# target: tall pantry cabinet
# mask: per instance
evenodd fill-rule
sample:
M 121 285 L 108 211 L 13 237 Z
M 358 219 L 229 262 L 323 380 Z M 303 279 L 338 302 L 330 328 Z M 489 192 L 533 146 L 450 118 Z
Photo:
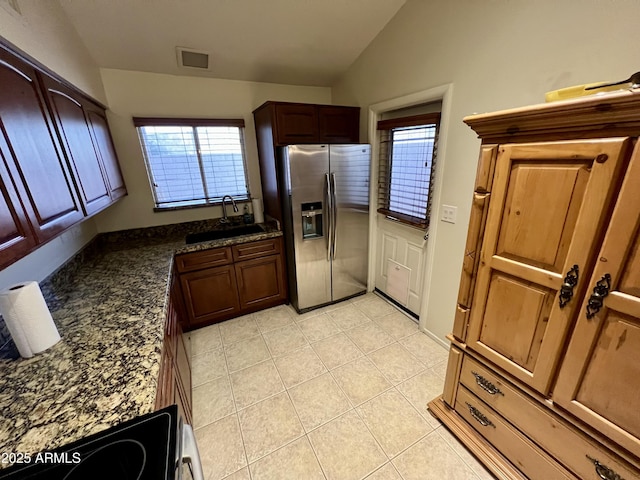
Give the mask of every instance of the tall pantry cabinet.
M 636 90 L 467 117 L 464 121 L 477 132 L 482 142 L 459 293 L 444 391 L 429 407 L 499 478 L 627 480 L 640 478 L 640 144 L 640 91 Z

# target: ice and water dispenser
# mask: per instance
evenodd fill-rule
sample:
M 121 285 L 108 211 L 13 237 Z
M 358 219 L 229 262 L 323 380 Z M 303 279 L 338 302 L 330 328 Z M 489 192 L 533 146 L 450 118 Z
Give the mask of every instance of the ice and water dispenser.
M 323 238 L 323 215 L 322 202 L 312 202 L 310 203 L 301 203 L 302 227 L 302 238 L 305 239 Z

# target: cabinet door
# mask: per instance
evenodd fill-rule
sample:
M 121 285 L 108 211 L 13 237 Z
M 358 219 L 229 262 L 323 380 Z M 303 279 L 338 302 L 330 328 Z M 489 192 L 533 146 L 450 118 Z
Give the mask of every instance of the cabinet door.
M 318 141 L 321 143 L 358 143 L 359 139 L 359 121 L 360 109 L 356 107 L 326 106 L 318 106 L 318 120 L 319 136 Z
M 110 132 L 105 112 L 102 108 L 88 101 L 85 105 L 85 110 L 94 139 L 97 151 L 102 161 L 104 171 L 107 177 L 110 196 L 113 201 L 127 194 L 126 188 Z
M 16 187 L 28 213 L 36 235 L 41 242 L 49 239 L 83 218 L 83 213 L 64 159 L 58 144 L 42 98 L 40 94 L 35 71 L 29 66 L 3 51 L 0 52 L 0 119 L 5 137 L 12 153 L 12 158 L 8 160 L 10 173 L 16 182 Z
M 286 299 L 286 288 L 283 271 L 282 259 L 279 254 L 236 263 L 235 268 L 241 307 L 242 311 L 254 311 L 284 303 Z
M 293 104 L 280 104 L 275 106 L 276 116 L 276 143 L 279 145 L 286 145 L 302 143 L 316 143 L 319 141 L 318 132 L 318 119 L 317 108 L 315 105 Z
M 227 265 L 181 274 L 180 280 L 185 302 L 190 328 L 194 328 L 230 318 L 238 314 L 240 310 L 238 298 L 236 278 L 233 265 Z
M 35 247 L 36 239 L 29 222 L 13 184 L 13 180 L 6 169 L 6 163 L 8 156 L 8 149 L 4 139 L 0 137 L 0 254 L 0 268 L 12 263 Z
M 54 120 L 69 161 L 74 172 L 81 200 L 88 216 L 108 206 L 111 201 L 105 177 L 90 131 L 89 125 L 80 98 L 69 89 L 50 78 L 40 75 L 44 87 Z
M 156 393 L 155 409 L 158 410 L 166 407 L 174 403 L 174 379 L 172 358 L 165 346 L 162 351 L 160 363 L 158 382 L 158 387 Z
M 588 262 L 597 247 L 597 241 L 627 156 L 629 143 L 627 139 L 607 139 L 591 141 L 506 145 L 499 148 L 492 194 L 483 241 L 467 340 L 469 346 L 506 371 L 543 394 L 547 393 L 571 321 L 580 303 L 575 297 L 561 308 L 558 294 L 566 274 L 577 264 L 578 280 L 574 290 L 576 297 L 583 288 L 589 268 Z
M 598 431 L 640 457 L 640 337 L 640 150 L 637 146 L 634 154 L 593 272 L 559 375 L 553 394 L 554 401 L 593 427 Z M 604 298 L 604 306 L 596 312 L 594 303 L 589 307 L 591 297 L 598 283 L 605 286 L 610 284 L 609 293 Z

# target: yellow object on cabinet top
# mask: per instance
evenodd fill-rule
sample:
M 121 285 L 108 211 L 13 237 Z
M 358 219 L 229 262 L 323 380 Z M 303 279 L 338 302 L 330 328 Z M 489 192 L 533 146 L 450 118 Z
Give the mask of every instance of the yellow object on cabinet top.
M 545 102 L 551 102 L 565 100 L 578 97 L 590 95 L 608 93 L 618 91 L 628 90 L 631 86 L 631 83 L 624 84 L 620 85 L 604 86 L 600 88 L 586 90 L 587 87 L 591 87 L 608 83 L 606 82 L 599 82 L 595 83 L 567 87 L 545 93 Z

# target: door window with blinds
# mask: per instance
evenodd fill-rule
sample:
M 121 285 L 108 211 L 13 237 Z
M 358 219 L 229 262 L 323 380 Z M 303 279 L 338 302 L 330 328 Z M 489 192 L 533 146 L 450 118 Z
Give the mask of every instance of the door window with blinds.
M 434 178 L 440 113 L 429 113 L 379 121 L 377 127 L 380 132 L 380 143 L 378 212 L 406 224 L 425 229 L 429 225 L 433 182 Z
M 134 123 L 137 128 L 148 174 L 154 197 L 156 210 L 162 210 L 219 204 L 225 195 L 231 195 L 236 200 L 248 200 L 250 196 L 247 179 L 244 145 L 244 120 L 200 120 L 144 118 L 134 118 Z

